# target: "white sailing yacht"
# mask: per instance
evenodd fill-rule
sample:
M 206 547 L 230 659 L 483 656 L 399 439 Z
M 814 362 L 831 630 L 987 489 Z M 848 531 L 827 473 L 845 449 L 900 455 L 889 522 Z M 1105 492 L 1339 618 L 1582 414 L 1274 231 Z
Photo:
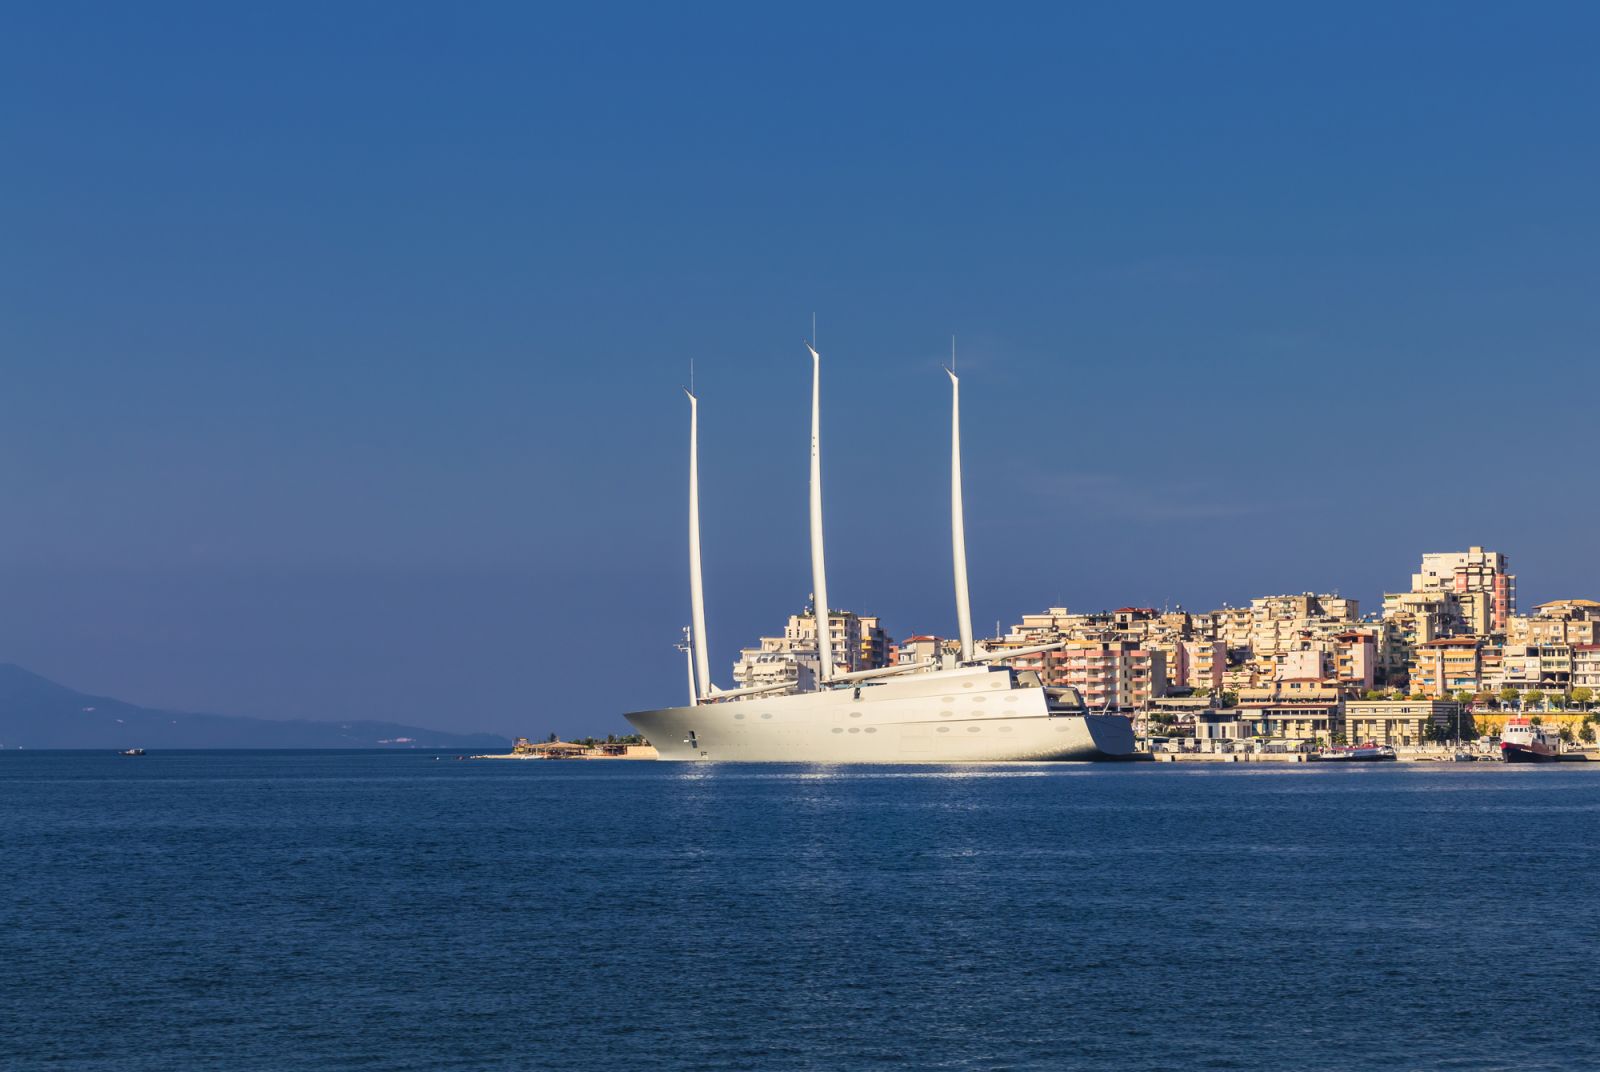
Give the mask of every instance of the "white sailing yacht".
M 948 369 L 952 390 L 951 506 L 954 574 L 960 650 L 956 657 L 847 673 L 836 673 L 829 636 L 821 500 L 820 427 L 820 355 L 807 343 L 813 364 L 810 489 L 810 536 L 818 657 L 816 676 L 801 674 L 799 685 L 770 685 L 724 691 L 711 684 L 707 652 L 699 534 L 698 399 L 688 391 L 691 417 L 689 530 L 692 625 L 688 650 L 690 705 L 626 714 L 627 720 L 656 746 L 663 760 L 838 763 L 977 762 L 1126 758 L 1135 751 L 1131 721 L 1118 714 L 1085 714 L 1069 690 L 1046 689 L 1035 671 L 1017 671 L 1000 661 L 1059 647 L 1054 645 L 989 653 L 975 652 L 967 581 L 960 462 L 959 378 Z

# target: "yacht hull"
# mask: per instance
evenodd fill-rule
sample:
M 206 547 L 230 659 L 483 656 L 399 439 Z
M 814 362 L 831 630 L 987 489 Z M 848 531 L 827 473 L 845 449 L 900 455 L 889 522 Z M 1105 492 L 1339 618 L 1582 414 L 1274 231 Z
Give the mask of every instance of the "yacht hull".
M 978 669 L 908 675 L 881 684 L 633 712 L 624 717 L 655 746 L 662 761 L 857 763 L 941 763 L 1121 759 L 1132 758 L 1135 742 L 1128 717 L 1053 711 L 1042 688 L 1013 687 L 1009 674 Z

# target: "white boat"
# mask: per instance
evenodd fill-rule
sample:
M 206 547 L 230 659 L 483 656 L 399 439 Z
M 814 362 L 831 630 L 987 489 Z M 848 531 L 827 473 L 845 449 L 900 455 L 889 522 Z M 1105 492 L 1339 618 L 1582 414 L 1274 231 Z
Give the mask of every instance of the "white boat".
M 1511 763 L 1526 763 L 1559 762 L 1561 758 L 1561 742 L 1559 736 L 1527 716 L 1510 718 L 1502 731 L 1501 751 L 1504 761 Z
M 821 503 L 820 430 L 820 355 L 808 344 L 813 363 L 810 494 L 810 525 L 814 612 L 817 622 L 817 674 L 800 673 L 798 683 L 722 691 L 710 682 L 701 573 L 698 486 L 698 399 L 690 392 L 689 538 L 692 623 L 687 647 L 690 704 L 627 714 L 626 719 L 656 747 L 662 760 L 836 763 L 930 763 L 1076 760 L 1131 757 L 1135 751 L 1131 720 L 1119 714 L 1085 714 L 1070 690 L 1046 689 L 1036 671 L 1017 671 L 1001 661 L 1057 648 L 1059 644 L 981 654 L 974 647 L 967 582 L 960 463 L 959 378 L 948 369 L 952 390 L 951 508 L 953 560 L 960 654 L 920 663 L 836 674 L 830 649 Z
M 1397 754 L 1394 748 L 1374 742 L 1366 742 L 1353 745 L 1335 746 L 1325 748 L 1308 756 L 1309 761 L 1335 762 L 1397 761 Z

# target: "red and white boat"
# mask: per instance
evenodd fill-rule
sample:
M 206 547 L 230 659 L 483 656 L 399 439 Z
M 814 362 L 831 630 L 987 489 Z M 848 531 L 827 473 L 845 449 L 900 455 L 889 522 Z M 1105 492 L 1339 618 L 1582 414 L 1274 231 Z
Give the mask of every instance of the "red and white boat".
M 1514 763 L 1557 762 L 1561 760 L 1560 741 L 1557 735 L 1526 717 L 1509 719 L 1501 734 L 1501 749 L 1504 761 Z

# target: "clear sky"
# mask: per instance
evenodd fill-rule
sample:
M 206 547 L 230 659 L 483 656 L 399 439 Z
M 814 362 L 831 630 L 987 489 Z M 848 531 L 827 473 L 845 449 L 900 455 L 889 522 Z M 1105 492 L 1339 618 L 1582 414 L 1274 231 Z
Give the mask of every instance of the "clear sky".
M 810 313 L 819 314 L 831 596 L 835 605 L 883 615 L 895 634 L 954 629 L 948 558 L 946 349 L 960 337 L 973 611 L 981 629 L 1050 604 L 1214 606 L 1274 592 L 1336 589 L 1373 607 L 1383 589 L 1404 588 L 1421 552 L 1481 544 L 1510 554 L 1523 601 L 1600 594 L 1595 342 L 1600 333 L 1598 9 L 1585 4 L 642 5 L 17 3 L 0 17 L 0 656 L 74 686 L 156 705 L 269 716 L 395 718 L 447 729 L 576 733 L 622 730 L 621 710 L 681 701 L 684 669 L 672 645 L 687 617 L 684 489 L 687 363 L 694 359 L 702 407 L 706 573 L 714 675 L 726 686 L 737 647 L 779 627 L 809 592 L 805 529 Z

